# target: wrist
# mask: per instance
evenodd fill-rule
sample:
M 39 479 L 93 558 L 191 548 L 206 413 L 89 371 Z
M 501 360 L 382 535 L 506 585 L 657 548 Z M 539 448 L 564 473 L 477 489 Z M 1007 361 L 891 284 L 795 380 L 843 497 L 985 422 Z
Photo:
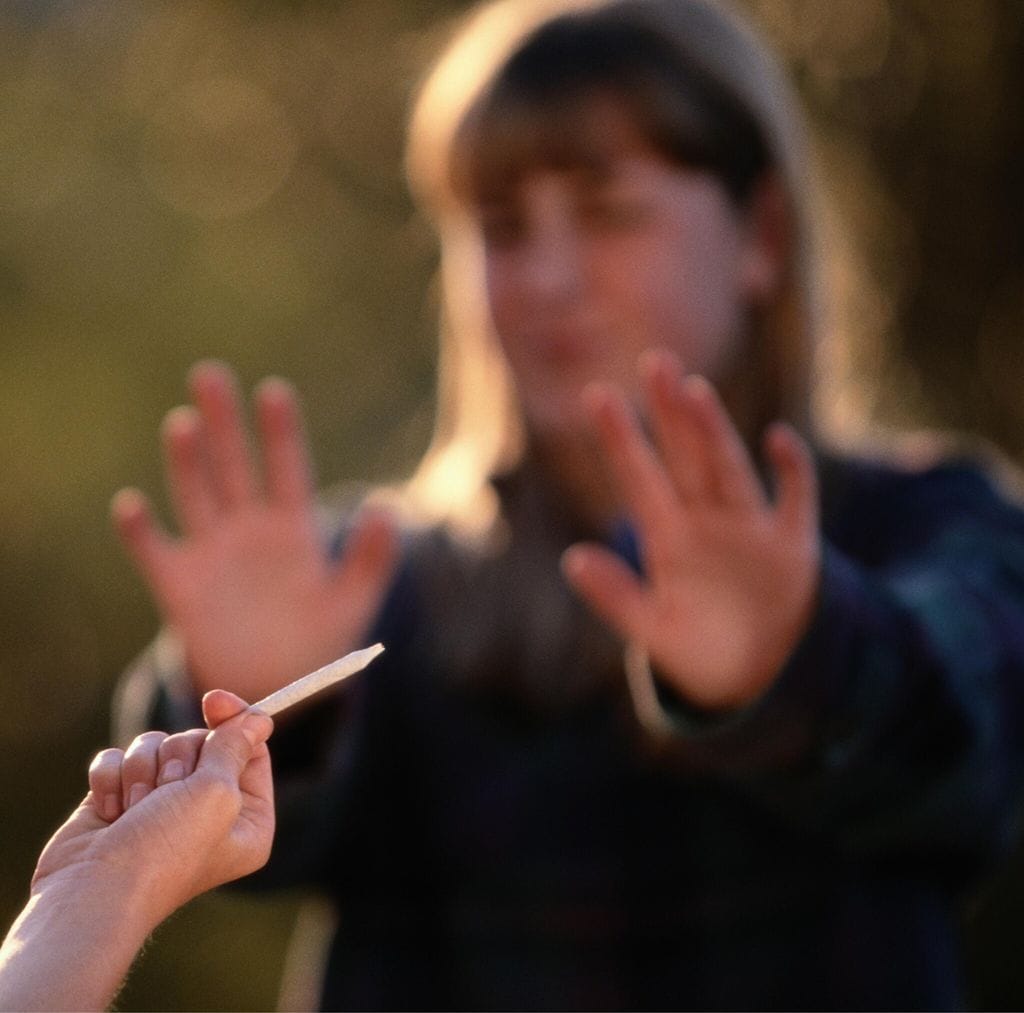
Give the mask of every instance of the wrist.
M 153 890 L 154 875 L 142 867 L 119 866 L 100 859 L 90 859 L 72 864 L 33 883 L 30 893 L 30 904 L 38 906 L 40 910 L 77 909 L 89 911 L 100 927 L 108 922 L 124 926 L 133 934 L 147 934 L 167 916 L 161 909 L 159 891 Z
M 101 863 L 81 862 L 34 883 L 28 903 L 13 924 L 0 950 L 0 1008 L 16 1010 L 105 1010 L 129 970 L 134 957 L 157 922 L 140 881 L 128 882 Z

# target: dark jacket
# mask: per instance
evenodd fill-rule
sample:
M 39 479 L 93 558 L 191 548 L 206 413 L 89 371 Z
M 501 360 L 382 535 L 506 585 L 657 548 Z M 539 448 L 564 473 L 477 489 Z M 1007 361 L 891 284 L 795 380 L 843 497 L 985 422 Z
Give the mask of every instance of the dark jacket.
M 624 683 L 621 647 L 573 598 L 558 576 L 557 555 L 585 531 L 526 473 L 499 482 L 505 524 L 487 545 L 465 547 L 441 531 L 409 533 L 402 568 L 374 632 L 388 650 L 355 684 L 281 729 L 272 743 L 281 816 L 273 858 L 252 885 L 311 884 L 336 901 L 342 913 L 324 984 L 323 1008 L 789 1008 L 949 1008 L 964 1004 L 957 935 L 959 903 L 1012 841 L 1021 750 L 1024 683 L 1024 520 L 973 467 L 948 465 L 916 473 L 844 459 L 821 464 L 824 555 L 819 601 L 811 626 L 767 695 L 738 714 L 699 713 L 661 688 L 673 734 L 653 734 L 639 724 Z M 131 676 L 131 693 L 151 701 L 150 721 L 188 725 L 194 718 L 149 654 Z M 616 541 L 625 556 L 636 555 L 626 528 Z

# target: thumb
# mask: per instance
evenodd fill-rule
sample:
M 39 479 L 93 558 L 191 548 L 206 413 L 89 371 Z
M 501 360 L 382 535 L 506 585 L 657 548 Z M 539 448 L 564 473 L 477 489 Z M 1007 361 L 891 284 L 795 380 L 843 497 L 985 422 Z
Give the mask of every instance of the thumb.
M 246 709 L 221 723 L 208 734 L 203 746 L 196 769 L 225 775 L 237 783 L 246 767 L 253 758 L 257 750 L 271 735 L 274 727 L 272 719 L 264 713 Z
M 216 689 L 208 692 L 202 697 L 202 708 L 204 719 L 208 727 L 212 730 L 230 718 L 246 710 L 249 706 L 241 697 L 225 690 Z

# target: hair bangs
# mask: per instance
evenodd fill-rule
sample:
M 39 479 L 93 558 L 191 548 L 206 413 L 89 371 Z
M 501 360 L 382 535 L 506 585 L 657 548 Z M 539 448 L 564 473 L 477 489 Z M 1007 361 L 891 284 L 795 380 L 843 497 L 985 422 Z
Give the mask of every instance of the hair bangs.
M 560 170 L 581 170 L 596 176 L 604 175 L 621 149 L 621 143 L 604 129 L 596 111 L 595 95 L 563 95 L 543 106 L 520 100 L 506 104 L 490 103 L 475 116 L 467 119 L 465 126 L 453 149 L 452 189 L 465 203 L 482 204 L 507 194 L 526 175 L 539 169 Z
M 505 192 L 527 173 L 538 168 L 579 169 L 600 174 L 628 144 L 649 148 L 672 163 L 713 173 L 737 202 L 743 203 L 769 162 L 768 149 L 754 116 L 697 68 L 682 60 L 661 36 L 642 25 L 618 23 L 607 9 L 596 14 L 572 13 L 547 24 L 528 38 L 465 115 L 450 151 L 449 182 L 456 199 L 475 204 Z M 608 109 L 618 110 L 622 129 L 609 131 Z

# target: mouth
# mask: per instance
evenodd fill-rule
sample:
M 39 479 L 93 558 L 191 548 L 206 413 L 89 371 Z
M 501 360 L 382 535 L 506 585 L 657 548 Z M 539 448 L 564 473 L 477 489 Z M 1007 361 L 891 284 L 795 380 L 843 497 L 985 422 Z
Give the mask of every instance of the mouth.
M 596 351 L 598 344 L 591 333 L 578 329 L 561 328 L 537 335 L 534 344 L 537 353 L 543 360 L 552 364 L 570 367 L 592 364 L 597 358 Z

